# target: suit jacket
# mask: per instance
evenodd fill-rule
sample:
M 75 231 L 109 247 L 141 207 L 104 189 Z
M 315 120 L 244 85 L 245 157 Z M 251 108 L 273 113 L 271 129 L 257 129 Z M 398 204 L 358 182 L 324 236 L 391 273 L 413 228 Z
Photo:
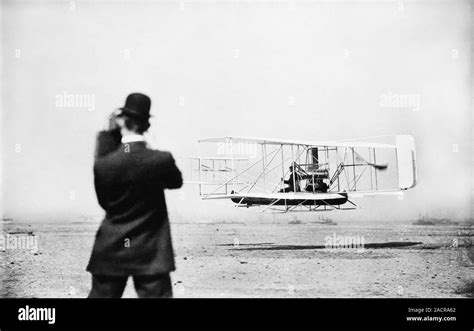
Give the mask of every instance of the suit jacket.
M 288 180 L 284 180 L 284 183 L 289 185 L 293 186 L 295 180 L 296 183 L 302 180 L 303 176 L 297 173 L 296 172 L 294 177 L 293 174 L 294 173 L 290 173 Z
M 175 270 L 175 265 L 165 198 L 164 190 L 182 187 L 182 177 L 171 154 L 167 152 L 149 149 L 144 142 L 120 143 L 120 137 L 109 131 L 101 131 L 97 137 L 96 156 L 94 166 L 94 178 L 95 188 L 99 204 L 106 212 L 106 216 L 97 232 L 93 249 L 87 268 L 92 274 L 121 276 L 130 275 L 149 275 L 165 273 Z

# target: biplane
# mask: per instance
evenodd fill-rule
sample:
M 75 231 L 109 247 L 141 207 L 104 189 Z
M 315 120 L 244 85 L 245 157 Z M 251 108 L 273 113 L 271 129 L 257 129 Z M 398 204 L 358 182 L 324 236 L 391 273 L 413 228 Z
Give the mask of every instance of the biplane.
M 380 143 L 361 141 L 314 141 L 237 137 L 210 138 L 199 140 L 200 157 L 186 158 L 190 163 L 191 176 L 185 179 L 185 183 L 194 183 L 199 185 L 199 194 L 203 200 L 220 199 L 227 199 L 233 202 L 236 207 L 257 207 L 262 211 L 282 212 L 344 210 L 358 208 L 353 198 L 382 195 L 402 195 L 405 190 L 415 187 L 417 179 L 415 147 L 413 136 L 407 135 L 396 135 L 394 143 Z M 218 156 L 203 155 L 203 145 L 207 146 L 207 154 L 218 151 Z

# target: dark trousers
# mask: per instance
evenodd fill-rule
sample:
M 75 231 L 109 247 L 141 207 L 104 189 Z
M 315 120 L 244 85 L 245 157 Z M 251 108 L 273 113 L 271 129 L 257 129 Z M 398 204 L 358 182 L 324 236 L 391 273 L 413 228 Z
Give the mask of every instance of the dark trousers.
M 172 291 L 171 280 L 169 274 L 139 276 L 137 275 L 132 276 L 133 278 L 135 289 L 139 298 L 172 298 Z M 119 276 L 97 275 L 92 274 L 92 288 L 88 297 L 91 298 L 121 298 L 129 276 Z
M 298 185 L 296 191 L 295 188 L 291 185 L 289 186 L 288 186 L 279 190 L 280 193 L 296 192 L 300 192 L 299 186 Z

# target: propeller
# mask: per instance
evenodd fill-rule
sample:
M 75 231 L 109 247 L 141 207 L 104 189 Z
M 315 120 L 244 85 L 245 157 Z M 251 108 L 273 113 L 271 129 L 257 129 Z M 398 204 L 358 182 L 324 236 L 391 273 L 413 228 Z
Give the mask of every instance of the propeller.
M 367 161 L 363 158 L 356 152 L 355 155 L 356 155 L 356 159 L 358 162 L 362 162 L 367 164 L 368 165 L 373 167 L 377 170 L 383 171 L 387 169 L 388 168 L 388 164 L 378 164 L 372 163 Z
M 388 165 L 386 164 L 376 164 L 367 162 L 368 165 L 373 167 L 377 170 L 382 170 L 382 171 L 387 169 L 388 167 Z

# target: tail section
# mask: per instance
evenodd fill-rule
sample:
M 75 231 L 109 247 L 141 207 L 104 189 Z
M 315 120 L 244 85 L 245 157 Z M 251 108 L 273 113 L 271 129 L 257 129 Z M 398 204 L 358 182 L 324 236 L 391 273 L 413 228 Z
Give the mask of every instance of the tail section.
M 416 162 L 415 143 L 414 138 L 410 135 L 397 135 L 396 137 L 397 155 L 399 184 L 399 188 L 403 190 L 409 189 L 415 187 L 417 183 L 417 171 Z

